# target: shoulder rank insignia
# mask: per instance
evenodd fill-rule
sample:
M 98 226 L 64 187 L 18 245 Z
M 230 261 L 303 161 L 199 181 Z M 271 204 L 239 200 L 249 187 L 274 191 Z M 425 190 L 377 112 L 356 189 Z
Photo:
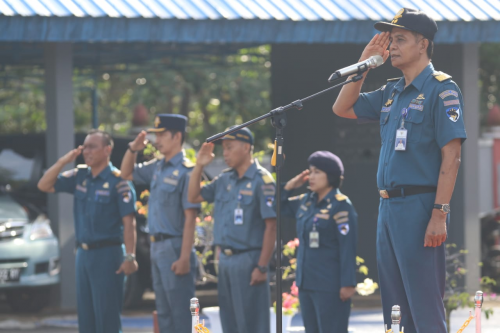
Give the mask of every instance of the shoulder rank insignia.
M 265 184 L 269 184 L 274 183 L 274 179 L 268 174 L 264 174 L 263 173 L 262 178 Z
M 184 166 L 187 168 L 193 168 L 195 165 L 195 163 L 194 163 L 188 159 L 184 159 L 183 163 L 183 167 Z
M 399 77 L 397 78 L 395 78 L 387 79 L 387 82 L 399 81 L 401 78 Z
M 445 73 L 439 71 L 435 71 L 432 75 L 433 75 L 435 79 L 441 82 L 442 82 L 451 78 L 453 77 Z
M 117 169 L 116 169 L 112 171 L 112 174 L 116 177 L 120 177 L 121 175 L 121 171 Z
M 234 169 L 230 168 L 225 168 L 227 169 L 222 170 L 222 173 L 226 173 L 231 171 Z
M 329 209 L 324 209 L 320 210 L 320 213 L 325 214 L 329 213 Z
M 301 194 L 301 195 L 290 197 L 289 196 L 288 201 L 293 201 L 300 200 L 304 198 L 305 194 Z
M 62 172 L 62 174 L 61 175 L 66 178 L 69 178 L 75 176 L 78 170 L 78 169 L 75 168 L 67 171 Z
M 339 193 L 340 194 L 336 194 L 335 197 L 337 200 L 338 201 L 345 201 L 348 197 L 346 195 Z
M 86 169 L 89 167 L 85 164 L 80 164 L 76 166 L 78 167 L 76 168 L 81 169 Z

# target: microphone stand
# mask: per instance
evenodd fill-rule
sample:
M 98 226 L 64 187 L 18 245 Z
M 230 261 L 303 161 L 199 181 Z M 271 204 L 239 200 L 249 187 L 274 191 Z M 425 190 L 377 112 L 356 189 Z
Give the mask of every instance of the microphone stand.
M 283 133 L 286 126 L 286 111 L 295 108 L 299 110 L 303 109 L 303 103 L 308 101 L 337 88 L 362 79 L 362 73 L 368 69 L 368 67 L 361 71 L 355 76 L 341 83 L 304 98 L 295 101 L 289 104 L 272 110 L 268 113 L 223 132 L 210 137 L 205 141 L 208 143 L 213 142 L 227 135 L 235 132 L 242 128 L 249 126 L 264 119 L 271 118 L 272 126 L 276 128 L 276 134 L 274 151 L 273 156 L 273 160 L 275 160 L 276 174 L 277 189 L 276 193 L 277 203 L 276 201 L 277 227 L 276 242 L 277 246 L 276 275 L 276 333 L 282 333 L 282 295 L 281 291 L 282 273 L 283 267 L 281 267 L 282 246 L 281 235 L 281 173 L 284 162 L 283 151 L 284 137 Z

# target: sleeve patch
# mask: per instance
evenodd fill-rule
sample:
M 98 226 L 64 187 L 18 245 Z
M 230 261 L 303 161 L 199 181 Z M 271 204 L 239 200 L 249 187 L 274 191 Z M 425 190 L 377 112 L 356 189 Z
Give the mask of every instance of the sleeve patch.
M 128 191 L 130 191 L 130 187 L 127 183 L 126 185 L 124 185 L 116 190 L 118 191 L 116 192 L 120 193 Z
M 300 200 L 304 198 L 305 194 L 302 194 L 300 195 L 288 198 L 288 201 L 295 201 Z
M 441 99 L 445 99 L 446 97 L 451 96 L 458 97 L 458 92 L 454 90 L 446 90 L 439 94 L 439 95 Z
M 66 178 L 70 178 L 75 176 L 77 172 L 78 169 L 74 168 L 76 169 L 69 170 L 62 173 L 61 175 Z
M 346 235 L 348 234 L 350 229 L 349 228 L 349 224 L 346 223 L 338 225 L 338 229 L 339 231 L 342 235 Z
M 461 104 L 459 103 L 461 102 L 457 99 L 452 100 L 444 101 L 443 102 L 444 106 L 457 105 Z
M 341 218 L 346 217 L 350 214 L 349 213 L 348 211 L 341 211 L 337 213 L 333 216 L 333 219 L 337 220 Z
M 343 217 L 335 220 L 337 224 L 347 223 L 349 221 L 349 217 L 345 216 L 347 217 Z
M 125 203 L 129 203 L 131 199 L 132 195 L 131 197 L 131 192 L 129 191 L 125 192 L 123 192 L 122 195 L 124 204 Z
M 460 117 L 460 108 L 458 107 L 452 107 L 447 109 L 446 110 L 446 114 L 449 119 L 453 122 L 457 122 Z

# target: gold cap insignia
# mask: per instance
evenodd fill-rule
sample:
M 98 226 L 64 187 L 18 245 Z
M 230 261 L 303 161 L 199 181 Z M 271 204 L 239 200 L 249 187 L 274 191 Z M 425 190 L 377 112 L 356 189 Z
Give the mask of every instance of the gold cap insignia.
M 401 10 L 397 12 L 391 23 L 394 24 L 396 24 L 401 17 L 402 19 L 402 15 L 404 12 L 404 8 L 401 9 Z
M 161 122 L 159 117 L 157 115 L 154 121 L 154 124 L 155 128 L 159 128 L 157 127 L 159 126 Z

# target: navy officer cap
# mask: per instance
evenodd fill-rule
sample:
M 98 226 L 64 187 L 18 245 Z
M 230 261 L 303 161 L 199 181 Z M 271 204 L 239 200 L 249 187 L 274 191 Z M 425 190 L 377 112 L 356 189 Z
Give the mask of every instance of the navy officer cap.
M 226 135 L 220 139 L 215 142 L 216 143 L 222 143 L 223 140 L 235 140 L 240 141 L 251 144 L 252 146 L 254 143 L 254 137 L 250 130 L 248 128 L 244 127 L 235 132 Z M 236 127 L 234 126 L 233 126 L 225 130 L 227 130 Z
M 424 36 L 427 40 L 433 41 L 435 35 L 438 30 L 437 24 L 432 18 L 422 11 L 410 8 L 402 8 L 395 16 L 390 23 L 386 22 L 379 22 L 375 23 L 374 27 L 378 30 L 383 32 L 390 31 L 395 27 L 405 29 L 411 31 L 416 32 Z
M 308 161 L 309 165 L 313 166 L 331 176 L 335 178 L 338 178 L 344 174 L 344 169 L 343 164 L 340 158 L 334 154 L 328 151 L 317 151 L 309 156 Z
M 175 114 L 158 114 L 155 118 L 154 124 L 154 128 L 147 129 L 147 132 L 154 133 L 162 132 L 168 130 L 176 131 L 185 132 L 187 121 L 187 117 L 183 115 Z

